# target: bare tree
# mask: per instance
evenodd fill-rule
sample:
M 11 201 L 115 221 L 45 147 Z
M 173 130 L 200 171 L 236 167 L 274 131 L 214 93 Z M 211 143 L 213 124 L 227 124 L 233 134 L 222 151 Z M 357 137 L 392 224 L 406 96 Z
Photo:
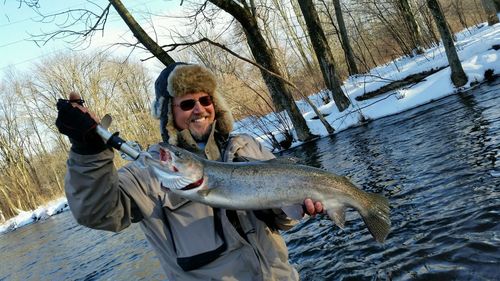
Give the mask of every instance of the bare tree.
M 331 51 L 320 23 L 318 14 L 311 0 L 302 0 L 298 2 L 307 25 L 308 31 L 318 60 L 320 65 L 327 88 L 332 92 L 333 98 L 338 109 L 341 112 L 347 108 L 350 104 L 349 100 L 345 95 L 341 87 L 341 83 L 338 75 Z
M 77 55 L 58 54 L 47 58 L 30 70 L 30 75 L 11 75 L 0 83 L 0 208 L 7 217 L 15 216 L 18 209 L 33 209 L 49 200 L 62 196 L 66 154 L 69 148 L 67 139 L 57 132 L 54 123 L 57 113 L 55 109 L 57 98 L 65 97 L 65 93 L 74 90 L 81 92 L 84 99 L 100 117 L 105 113 L 111 113 L 117 122 L 113 126 L 113 130 L 118 130 L 128 139 L 135 140 L 144 145 L 155 141 L 161 136 L 150 132 L 157 132 L 157 122 L 149 114 L 147 109 L 150 103 L 149 89 L 152 83 L 144 68 L 135 64 L 123 63 L 123 58 L 113 58 L 108 54 L 101 53 L 90 55 Z M 124 163 L 118 161 L 119 165 Z
M 242 7 L 234 2 L 218 1 L 213 1 L 215 5 L 219 4 L 231 11 L 231 9 L 238 9 L 233 11 L 236 19 L 240 21 L 245 32 L 250 47 L 256 59 L 268 70 L 282 76 L 272 50 L 266 43 L 258 27 L 256 16 L 251 13 L 256 8 Z M 280 79 L 263 71 L 264 79 L 269 88 L 275 104 L 279 110 L 286 110 L 293 122 L 296 133 L 299 140 L 306 140 L 312 137 L 306 122 L 293 100 L 291 93 Z M 115 8 L 139 41 L 155 56 L 163 56 L 163 62 L 167 64 L 174 61 L 146 34 L 134 20 L 119 0 L 109 1 Z M 100 16 L 96 16 L 96 14 L 85 11 L 84 15 L 92 18 L 88 31 L 83 34 L 87 35 L 99 29 L 103 30 L 107 15 L 108 6 Z M 59 30 L 53 34 L 65 34 L 68 30 Z M 83 35 L 82 32 L 76 32 L 69 31 L 70 35 Z M 52 34 L 47 40 L 55 37 Z M 203 7 L 207 6 L 204 3 Z M 71 10 L 66 13 L 71 13 Z
M 274 5 L 281 17 L 282 21 L 283 30 L 286 32 L 287 36 L 286 40 L 290 41 L 291 48 L 293 52 L 295 52 L 301 63 L 303 67 L 310 76 L 314 78 L 314 66 L 309 57 L 309 51 L 308 46 L 305 46 L 302 39 L 301 41 L 300 36 L 297 31 L 294 27 L 294 24 L 291 20 L 287 12 L 290 10 L 286 7 L 284 2 L 280 0 L 273 0 Z
M 175 60 L 168 55 L 168 53 L 163 50 L 143 29 L 129 12 L 120 0 L 109 0 L 110 4 L 112 5 L 140 43 L 145 46 L 148 51 L 158 59 L 166 66 L 175 62 Z
M 349 42 L 349 38 L 347 34 L 347 30 L 345 24 L 341 7 L 340 0 L 333 0 L 333 4 L 335 11 L 335 15 L 337 20 L 339 32 L 341 37 L 341 41 L 342 47 L 344 51 L 350 75 L 357 74 L 359 73 L 355 60 L 353 51 Z
M 457 87 L 463 86 L 467 83 L 468 79 L 463 69 L 455 47 L 453 41 L 452 36 L 446 22 L 441 6 L 437 0 L 427 0 L 427 4 L 433 16 L 439 31 L 448 60 L 451 70 L 451 79 L 454 85 Z
M 40 187 L 40 182 L 38 176 L 30 159 L 30 152 L 33 152 L 29 148 L 33 145 L 28 128 L 24 122 L 25 119 L 20 110 L 20 105 L 17 101 L 18 93 L 20 88 L 18 83 L 13 83 L 8 87 L 4 87 L 0 93 L 1 100 L 0 107 L 0 181 L 2 184 L 0 187 L 1 206 L 8 218 L 17 215 L 17 209 L 34 209 L 37 205 L 38 200 L 35 197 L 42 196 L 41 192 L 33 192 L 32 187 L 35 186 Z
M 428 42 L 430 46 L 431 46 L 438 43 L 439 42 L 439 38 L 435 30 L 433 23 L 433 18 L 432 14 L 425 4 L 419 7 L 420 14 L 423 24 L 424 30 L 423 28 L 424 37 L 429 38 L 431 42 Z
M 423 42 L 421 33 L 415 17 L 413 13 L 408 0 L 398 0 L 398 7 L 404 19 L 404 23 L 409 33 L 412 43 L 414 51 L 418 54 L 423 53 Z
M 88 40 L 89 45 L 93 35 L 97 32 L 104 31 L 108 18 L 110 7 L 113 6 L 139 43 L 131 45 L 135 48 L 142 44 L 143 48 L 148 51 L 161 62 L 166 66 L 176 61 L 167 54 L 157 42 L 150 37 L 127 9 L 120 0 L 109 0 L 109 4 L 103 9 L 97 4 L 90 1 L 92 9 L 71 9 L 53 14 L 45 15 L 41 14 L 43 19 L 42 22 L 53 21 L 60 16 L 65 18 L 62 24 L 57 24 L 59 29 L 54 31 L 35 35 L 32 36 L 34 41 L 38 44 L 45 44 L 48 40 L 65 39 L 75 43 L 83 44 L 84 40 Z M 40 5 L 38 0 L 19 0 L 23 3 L 32 8 L 37 12 Z M 76 28 L 83 24 L 83 29 Z M 124 43 L 122 45 L 130 45 Z
M 56 117 L 54 106 L 58 98 L 63 98 L 69 91 L 76 91 L 80 93 L 88 107 L 92 109 L 97 116 L 101 117 L 108 113 L 112 114 L 116 121 L 115 126 L 120 127 L 127 136 L 144 144 L 151 143 L 160 136 L 150 133 L 159 131 L 148 128 L 154 128 L 156 123 L 149 115 L 151 78 L 147 75 L 143 67 L 125 62 L 121 62 L 119 58 L 113 58 L 110 54 L 101 52 L 78 56 L 65 54 L 57 54 L 57 60 L 53 57 L 49 57 L 42 63 L 38 64 L 35 70 L 39 75 L 32 81 L 30 90 L 37 98 L 41 112 L 39 121 L 45 123 L 55 134 L 59 135 L 53 123 Z M 143 126 L 148 127 L 146 131 Z
M 453 9 L 457 16 L 459 20 L 459 21 L 463 28 L 468 29 L 468 25 L 466 16 L 464 12 L 462 0 L 452 0 L 450 4 L 451 8 Z
M 373 46 L 373 42 L 367 38 L 367 34 L 371 33 L 367 31 L 362 23 L 358 23 L 359 19 L 356 17 L 354 12 L 345 5 L 344 6 L 343 11 L 349 16 L 352 22 L 356 37 L 353 40 L 354 43 L 360 56 L 360 60 L 365 71 L 377 65 L 377 62 L 373 53 L 372 50 L 373 49 L 377 50 L 377 48 Z M 332 21 L 332 25 L 334 25 L 333 20 Z
M 277 63 L 273 50 L 271 49 L 261 33 L 261 28 L 259 27 L 256 15 L 256 7 L 251 5 L 249 6 L 245 1 L 240 3 L 236 1 L 214 0 L 208 0 L 210 2 L 231 15 L 238 21 L 244 30 L 249 47 L 257 63 L 261 65 L 268 70 L 277 75 L 271 75 L 268 71 L 261 70 L 262 75 L 271 94 L 273 102 L 278 110 L 286 110 L 294 125 L 295 131 L 299 140 L 303 141 L 312 138 L 312 136 L 306 122 L 294 101 L 291 93 L 282 80 L 277 77 L 282 75 Z

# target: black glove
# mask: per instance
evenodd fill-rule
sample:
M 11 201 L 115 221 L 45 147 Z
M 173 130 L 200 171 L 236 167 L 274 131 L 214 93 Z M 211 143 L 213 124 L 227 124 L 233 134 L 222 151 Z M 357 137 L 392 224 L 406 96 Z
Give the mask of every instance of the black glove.
M 58 115 L 55 124 L 59 131 L 61 133 L 69 137 L 72 146 L 71 150 L 76 153 L 84 155 L 95 154 L 101 152 L 107 148 L 105 144 L 97 134 L 95 130 L 97 123 L 90 115 L 88 112 L 83 112 L 79 109 L 72 106 L 70 100 L 59 99 L 57 103 Z

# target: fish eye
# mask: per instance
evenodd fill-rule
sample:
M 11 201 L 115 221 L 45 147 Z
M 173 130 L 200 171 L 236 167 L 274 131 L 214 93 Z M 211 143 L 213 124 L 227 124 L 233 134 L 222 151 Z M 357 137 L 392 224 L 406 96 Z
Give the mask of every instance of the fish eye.
M 176 155 L 175 156 L 180 158 L 181 157 L 181 153 L 177 151 L 173 153 Z

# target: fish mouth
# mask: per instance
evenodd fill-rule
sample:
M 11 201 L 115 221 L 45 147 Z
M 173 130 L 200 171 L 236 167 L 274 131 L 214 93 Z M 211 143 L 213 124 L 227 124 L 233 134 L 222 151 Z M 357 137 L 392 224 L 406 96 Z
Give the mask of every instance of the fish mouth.
M 186 186 L 182 188 L 174 188 L 175 190 L 188 191 L 199 187 L 203 185 L 204 181 L 204 178 L 201 178 L 201 179 Z M 164 182 L 160 182 L 160 186 L 165 189 L 172 190 L 172 188 L 167 187 L 162 183 Z
M 174 160 L 170 152 L 170 151 L 160 148 L 160 162 L 168 167 L 170 171 L 174 172 L 178 172 L 179 171 L 177 167 L 174 164 Z
M 204 178 L 202 178 L 197 181 L 192 183 L 181 189 L 182 190 L 188 190 L 196 188 L 202 185 L 204 181 Z
M 186 191 L 198 188 L 206 183 L 203 174 L 198 180 L 194 180 L 197 176 L 192 173 L 186 172 L 193 167 L 191 167 L 190 163 L 183 163 L 181 158 L 179 169 L 176 163 L 177 157 L 180 157 L 173 152 L 166 148 L 160 147 L 159 155 L 160 154 L 159 160 L 161 165 L 161 169 L 167 170 L 167 178 L 165 184 L 172 187 L 177 190 Z M 169 189 L 173 189 L 171 188 L 165 187 L 162 182 L 162 187 Z M 181 169 L 184 172 L 180 172 Z

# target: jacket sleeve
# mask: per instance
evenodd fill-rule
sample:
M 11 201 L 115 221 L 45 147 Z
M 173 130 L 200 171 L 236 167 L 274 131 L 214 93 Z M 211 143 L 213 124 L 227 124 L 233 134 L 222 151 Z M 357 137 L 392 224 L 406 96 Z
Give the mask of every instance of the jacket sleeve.
M 107 148 L 105 151 L 94 155 L 81 155 L 71 151 L 67 163 L 67 173 L 65 179 L 65 190 L 71 212 L 79 224 L 92 228 L 117 232 L 127 227 L 133 222 L 139 221 L 142 217 L 141 213 L 135 201 L 122 187 L 140 185 L 138 178 L 131 173 L 129 169 L 122 168 L 119 173 L 114 166 L 113 161 L 114 152 Z
M 223 156 L 223 162 L 232 162 L 245 161 L 258 160 L 262 161 L 277 158 L 271 152 L 262 146 L 259 142 L 249 135 L 245 134 L 242 134 L 231 137 Z M 255 211 L 257 217 L 267 223 L 272 228 L 277 228 L 283 230 L 288 230 L 299 222 L 289 217 L 280 209 L 270 209 L 266 210 Z

